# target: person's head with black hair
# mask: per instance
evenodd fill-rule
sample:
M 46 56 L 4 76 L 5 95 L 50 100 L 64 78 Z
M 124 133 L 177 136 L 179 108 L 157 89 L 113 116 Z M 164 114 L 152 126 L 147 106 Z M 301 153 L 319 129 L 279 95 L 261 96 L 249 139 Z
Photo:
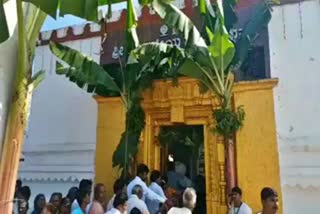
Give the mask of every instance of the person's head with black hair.
M 279 208 L 278 195 L 277 191 L 269 187 L 264 187 L 266 188 L 263 188 L 260 195 L 261 195 L 262 206 L 263 208 L 262 213 L 265 214 L 276 214 Z
M 77 201 L 82 210 L 85 210 L 87 206 L 90 202 L 90 197 L 91 191 L 86 189 L 81 189 L 83 190 L 80 190 L 78 195 L 77 197 Z
M 79 189 L 80 191 L 84 189 L 89 190 L 91 190 L 92 186 L 92 181 L 88 179 L 82 179 L 79 184 Z
M 135 208 L 132 209 L 129 214 L 143 214 L 139 209 L 135 207 Z
M 31 195 L 31 190 L 29 186 L 25 186 L 21 187 L 21 188 L 19 192 L 20 196 L 20 198 L 21 198 L 25 199 L 28 203 L 29 200 Z
M 58 210 L 60 210 L 62 198 L 62 193 L 57 192 L 53 192 L 51 196 L 49 202 L 54 205 L 57 209 Z
M 38 214 L 40 214 L 44 208 L 46 204 L 46 199 L 44 194 L 39 194 L 35 197 L 34 202 L 34 209 L 33 213 Z
M 119 194 L 124 191 L 125 185 L 125 181 L 124 183 L 123 179 L 117 179 L 114 183 L 113 187 L 113 191 L 115 195 Z
M 125 213 L 127 209 L 127 205 L 128 197 L 126 193 L 122 192 L 116 195 L 113 203 L 113 207 L 118 210 L 121 212 L 119 213 Z
M 158 183 L 156 184 L 161 185 L 161 177 L 162 179 L 160 171 L 156 170 L 153 170 L 151 173 L 150 177 L 150 181 L 153 182 Z
M 22 182 L 19 178 L 17 181 L 16 179 L 16 188 L 19 189 L 22 187 Z
M 231 200 L 233 203 L 235 207 L 240 207 L 240 206 L 242 202 L 242 190 L 237 186 L 235 187 L 233 187 L 231 191 Z
M 143 164 L 139 164 L 137 167 L 137 176 L 139 177 L 144 181 L 148 180 L 147 179 L 148 173 L 149 173 L 149 169 L 147 165 Z
M 94 199 L 102 204 L 106 202 L 106 190 L 104 184 L 100 183 L 99 183 L 95 185 L 94 192 Z
M 67 198 L 69 198 L 72 204 L 74 200 L 75 200 L 79 190 L 78 187 L 74 187 L 76 186 L 72 187 L 71 187 L 68 192 L 67 194 Z
M 19 178 L 17 181 L 16 179 L 15 192 L 14 197 L 16 198 L 17 197 L 17 193 L 20 192 L 22 186 L 22 182 Z
M 60 214 L 70 214 L 71 212 L 71 204 L 72 206 L 71 200 L 67 197 L 66 197 L 62 199 L 61 206 Z

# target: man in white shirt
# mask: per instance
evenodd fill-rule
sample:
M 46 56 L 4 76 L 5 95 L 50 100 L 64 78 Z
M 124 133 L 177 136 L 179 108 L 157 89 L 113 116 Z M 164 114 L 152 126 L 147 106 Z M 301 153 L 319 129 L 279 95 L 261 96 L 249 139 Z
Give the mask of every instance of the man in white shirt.
M 156 170 L 155 170 L 151 172 L 150 179 L 151 183 L 149 187 L 151 190 L 160 196 L 164 198 L 166 198 L 166 197 L 162 188 L 160 185 L 161 183 L 161 175 L 160 171 Z M 156 214 L 159 212 L 160 204 L 158 201 L 154 201 L 146 200 L 147 206 L 149 210 L 150 214 Z
M 192 214 L 192 212 L 196 205 L 196 193 L 194 189 L 192 188 L 186 188 L 183 194 L 183 198 L 182 196 L 183 202 L 183 207 L 181 208 L 174 207 L 169 210 L 167 214 Z
M 167 200 L 165 199 L 167 198 L 160 196 L 147 187 L 145 181 L 147 178 L 149 171 L 148 167 L 144 164 L 139 164 L 137 168 L 137 175 L 129 184 L 127 188 L 127 193 L 129 197 L 132 193 L 132 190 L 134 186 L 139 185 L 142 187 L 143 191 L 143 195 L 142 199 L 145 201 L 146 197 L 149 200 L 153 201 L 153 200 L 163 203 Z
M 113 208 L 105 213 L 106 214 L 125 214 L 127 210 L 127 204 L 128 198 L 126 193 L 121 193 L 116 195 L 113 204 Z
M 277 214 L 277 212 L 279 208 L 278 195 L 277 191 L 269 187 L 266 187 L 262 189 L 261 194 L 262 210 L 259 214 Z
M 234 187 L 233 189 L 232 187 L 231 193 L 229 196 L 229 201 L 228 206 L 229 210 L 228 213 L 231 214 L 252 214 L 252 210 L 247 204 L 242 201 L 242 190 L 238 187 Z
M 129 196 L 127 209 L 127 213 L 130 214 L 130 213 L 133 208 L 137 208 L 141 213 L 145 214 L 149 214 L 148 208 L 147 207 L 145 203 L 142 199 L 143 195 L 143 190 L 141 186 L 140 185 L 136 185 L 132 190 L 132 194 Z

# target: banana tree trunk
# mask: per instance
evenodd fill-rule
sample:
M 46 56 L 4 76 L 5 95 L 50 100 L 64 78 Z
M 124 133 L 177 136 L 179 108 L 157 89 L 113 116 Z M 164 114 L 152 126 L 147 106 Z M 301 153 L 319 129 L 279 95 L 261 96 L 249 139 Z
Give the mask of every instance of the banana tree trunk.
M 18 49 L 17 34 L 14 34 L 9 40 L 4 43 L 0 44 L 0 101 L 0 156 L 1 158 L 2 144 L 4 139 L 6 123 L 9 109 L 10 99 L 13 89 L 14 78 L 16 71 L 17 60 L 16 59 L 18 55 Z
M 7 126 L 5 134 L 5 138 L 3 146 L 1 159 L 0 170 L 0 201 L 4 202 L 0 208 L 0 213 L 12 213 L 12 200 L 14 196 L 15 186 L 18 171 L 19 163 L 24 136 L 24 132 L 26 123 L 27 111 L 30 105 L 28 97 L 30 97 L 27 92 L 27 85 L 20 82 L 21 89 L 18 93 L 17 89 L 12 102 L 11 103 L 7 122 Z
M 233 138 L 225 138 L 226 152 L 226 166 L 227 188 L 227 192 L 230 193 L 232 188 L 236 185 L 236 172 L 235 157 L 234 146 L 234 142 Z
M 32 78 L 32 63 L 35 44 L 43 22 L 46 16 L 37 9 L 29 4 L 23 8 L 21 0 L 16 0 L 18 23 L 18 27 L 15 36 L 7 42 L 12 42 L 11 48 L 13 48 L 11 56 L 6 53 L 1 54 L 1 61 L 0 67 L 7 68 L 3 72 L 8 78 L 13 77 L 13 81 L 2 80 L 7 83 L 5 96 L 3 96 L 4 105 L 4 109 L 9 112 L 6 114 L 6 120 L 2 122 L 4 132 L 4 136 L 2 146 L 0 160 L 0 213 L 8 214 L 12 213 L 14 193 L 22 147 L 24 138 L 24 133 L 30 108 L 32 94 L 33 90 L 43 78 L 43 73 L 39 73 Z M 5 44 L 1 44 L 0 51 L 6 51 Z

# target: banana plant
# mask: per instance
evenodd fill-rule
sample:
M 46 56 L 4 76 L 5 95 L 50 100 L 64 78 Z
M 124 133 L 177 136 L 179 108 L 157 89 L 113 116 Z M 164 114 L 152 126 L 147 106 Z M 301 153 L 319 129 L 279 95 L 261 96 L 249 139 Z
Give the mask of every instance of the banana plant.
M 139 140 L 140 133 L 144 126 L 144 114 L 141 108 L 139 100 L 140 98 L 140 91 L 142 88 L 142 84 L 139 84 L 141 80 L 145 80 L 146 76 L 141 76 L 140 72 L 143 66 L 139 63 L 127 65 L 129 64 L 119 62 L 121 65 L 109 65 L 104 67 L 100 65 L 87 56 L 84 55 L 80 52 L 63 45 L 51 42 L 50 45 L 51 52 L 70 67 L 67 67 L 58 62 L 56 65 L 56 72 L 57 74 L 66 76 L 69 80 L 77 84 L 81 88 L 86 90 L 87 92 L 106 97 L 113 96 L 119 96 L 124 106 L 126 118 L 125 130 L 121 137 L 121 139 L 117 149 L 113 157 L 113 165 L 114 167 L 118 166 L 124 170 L 125 175 L 127 172 L 130 160 L 137 151 L 137 147 Z M 130 123 L 134 120 L 137 123 Z
M 127 7 L 126 48 L 125 56 L 116 64 L 102 66 L 80 52 L 60 44 L 50 43 L 50 48 L 53 54 L 68 65 L 69 67 L 64 66 L 58 62 L 56 68 L 56 73 L 60 75 L 64 75 L 71 81 L 75 83 L 81 88 L 87 90 L 87 92 L 96 94 L 104 97 L 115 96 L 119 96 L 125 108 L 126 121 L 125 122 L 125 130 L 122 134 L 120 141 L 113 155 L 113 167 L 119 167 L 122 171 L 122 176 L 128 176 L 131 166 L 132 161 L 138 150 L 138 145 L 140 136 L 145 124 L 144 119 L 144 112 L 140 104 L 142 90 L 151 86 L 154 78 L 163 76 L 164 70 L 168 70 L 167 68 L 171 67 L 171 63 L 168 57 L 174 54 L 176 47 L 169 50 L 160 50 L 153 55 L 148 54 L 153 50 L 150 49 L 140 54 L 145 56 L 143 61 L 136 58 L 136 54 L 131 53 L 131 50 L 140 46 L 137 34 L 136 35 L 137 20 L 134 9 L 132 0 L 127 2 Z
M 229 66 L 231 63 L 235 53 L 235 49 L 234 44 L 230 41 L 229 36 L 224 26 L 224 18 L 221 12 L 216 13 L 217 18 L 213 32 L 208 26 L 206 29 L 210 43 L 207 45 L 205 40 L 189 18 L 186 15 L 173 5 L 164 1 L 158 0 L 154 0 L 151 4 L 152 7 L 168 26 L 172 27 L 181 34 L 186 42 L 185 48 L 176 48 L 182 57 L 179 58 L 179 73 L 188 76 L 198 79 L 201 84 L 203 91 L 209 90 L 217 95 L 221 101 L 221 105 L 225 108 L 230 108 L 231 88 L 232 90 L 233 80 L 231 72 L 232 68 Z M 163 44 L 145 43 L 132 52 L 137 55 L 136 59 L 143 60 L 145 56 L 139 54 L 147 51 L 160 49 L 164 50 Z M 170 50 L 174 47 L 170 45 L 165 45 L 167 46 L 166 50 Z
M 184 48 L 176 48 L 179 57 L 172 56 L 172 60 L 178 63 L 178 72 L 183 75 L 191 77 L 198 80 L 200 85 L 200 89 L 202 93 L 208 90 L 218 98 L 221 108 L 213 112 L 213 116 L 216 120 L 217 124 L 214 131 L 224 136 L 226 147 L 227 163 L 228 175 L 228 189 L 234 185 L 235 173 L 234 161 L 230 155 L 229 148 L 229 143 L 233 138 L 234 133 L 241 127 L 244 119 L 244 111 L 240 108 L 234 111 L 231 103 L 232 93 L 232 88 L 234 83 L 233 72 L 233 66 L 232 62 L 235 55 L 235 47 L 233 43 L 229 38 L 229 35 L 225 27 L 223 12 L 223 8 L 221 4 L 216 4 L 210 9 L 211 5 L 206 5 L 205 9 L 202 8 L 203 12 L 208 11 L 214 12 L 214 21 L 205 26 L 207 39 L 203 38 L 197 29 L 186 15 L 173 5 L 167 2 L 159 0 L 154 0 L 151 4 L 152 7 L 167 25 L 175 29 L 186 41 Z M 138 53 L 143 53 L 147 51 L 160 49 L 165 50 L 171 50 L 174 46 L 167 45 L 166 49 L 157 44 L 151 43 L 147 43 L 137 48 L 133 52 L 138 60 L 143 60 L 146 56 Z

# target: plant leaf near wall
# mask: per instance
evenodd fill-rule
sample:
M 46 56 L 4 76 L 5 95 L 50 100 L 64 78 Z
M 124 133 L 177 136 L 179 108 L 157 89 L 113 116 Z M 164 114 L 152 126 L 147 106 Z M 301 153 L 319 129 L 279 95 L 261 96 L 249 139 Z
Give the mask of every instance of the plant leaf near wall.
M 234 111 L 230 109 L 226 109 L 222 108 L 220 109 L 214 110 L 213 115 L 217 123 L 216 127 L 212 129 L 212 133 L 217 133 L 229 139 L 233 137 L 234 133 L 240 129 L 243 125 L 243 124 L 245 117 L 245 112 L 242 105 Z
M 3 0 L 0 0 L 0 27 L 1 25 L 0 34 L 0 44 L 5 41 L 9 38 L 9 32 L 4 9 Z

